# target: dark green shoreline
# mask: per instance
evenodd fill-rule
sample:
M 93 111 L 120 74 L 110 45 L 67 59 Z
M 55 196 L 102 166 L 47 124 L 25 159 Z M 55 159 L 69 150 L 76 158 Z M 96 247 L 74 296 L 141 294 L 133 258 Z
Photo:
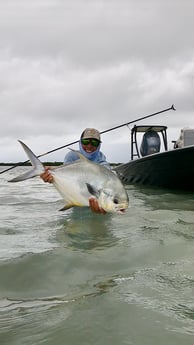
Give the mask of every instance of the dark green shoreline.
M 31 164 L 32 163 L 28 162 L 23 163 L 25 162 L 14 163 L 8 162 L 10 163 L 0 163 L 0 166 L 15 166 L 13 167 L 22 166 L 31 166 Z M 43 165 L 48 166 L 58 166 L 63 164 L 63 162 L 43 162 L 42 161 Z M 111 166 L 116 166 L 122 164 L 120 163 L 110 163 Z
M 31 165 L 30 161 L 28 164 L 28 162 L 22 163 L 24 162 L 14 163 L 11 162 L 7 163 L 0 163 L 0 166 L 16 166 L 14 167 L 19 166 L 31 166 Z M 61 165 L 64 163 L 62 162 L 43 162 L 43 165 L 50 166 L 56 166 Z

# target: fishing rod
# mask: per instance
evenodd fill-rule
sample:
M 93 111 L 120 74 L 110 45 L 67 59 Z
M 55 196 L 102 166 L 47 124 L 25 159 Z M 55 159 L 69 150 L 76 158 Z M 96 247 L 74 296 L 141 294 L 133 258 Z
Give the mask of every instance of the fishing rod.
M 147 115 L 136 119 L 126 123 L 116 126 L 100 132 L 100 134 L 103 134 L 117 129 L 122 127 L 127 126 L 135 122 L 143 120 L 148 118 L 162 113 L 171 110 L 176 110 L 173 104 L 172 106 L 163 110 Z M 78 140 L 72 142 L 56 148 L 52 150 L 46 152 L 37 156 L 37 158 L 39 158 L 54 152 L 72 145 L 77 143 L 80 141 Z M 16 165 L 10 167 L 0 172 L 0 174 L 4 174 L 3 173 L 13 169 L 19 165 L 20 164 L 16 164 Z M 30 160 L 25 160 L 27 161 L 22 162 L 22 164 L 28 163 L 29 161 Z
M 166 112 L 170 110 L 174 110 L 174 111 L 176 110 L 174 106 L 173 104 L 171 107 L 165 109 L 149 115 L 139 118 L 138 118 L 135 120 L 133 120 L 129 122 L 119 125 L 103 131 L 99 133 L 102 134 L 103 134 L 116 129 L 126 126 L 128 126 L 128 125 L 141 120 L 154 116 L 161 113 Z

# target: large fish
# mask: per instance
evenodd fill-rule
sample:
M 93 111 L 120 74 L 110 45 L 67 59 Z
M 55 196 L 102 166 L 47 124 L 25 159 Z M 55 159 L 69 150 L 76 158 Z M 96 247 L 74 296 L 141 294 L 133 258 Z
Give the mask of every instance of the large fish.
M 128 195 L 121 181 L 114 172 L 99 164 L 92 162 L 83 156 L 79 151 L 75 151 L 79 157 L 79 159 L 71 163 L 65 164 L 50 170 L 53 177 L 53 184 L 64 200 L 64 206 L 62 210 L 66 210 L 75 206 L 89 206 L 89 199 L 92 195 L 98 200 L 99 206 L 103 208 L 107 212 L 112 212 L 123 213 L 128 206 Z M 44 166 L 27 145 L 20 141 L 19 141 L 31 162 L 33 169 L 9 181 L 10 182 L 19 182 L 39 175 L 44 172 Z

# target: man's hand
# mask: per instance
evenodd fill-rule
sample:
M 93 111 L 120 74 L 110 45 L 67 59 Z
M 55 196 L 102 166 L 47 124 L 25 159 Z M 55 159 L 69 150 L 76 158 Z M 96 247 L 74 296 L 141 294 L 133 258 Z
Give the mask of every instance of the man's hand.
M 49 167 L 45 167 L 45 170 L 40 176 L 44 182 L 53 183 L 53 177 L 49 170 L 50 169 Z
M 100 207 L 96 198 L 92 197 L 90 197 L 89 200 L 89 205 L 91 209 L 94 213 L 106 214 L 106 211 L 102 208 Z

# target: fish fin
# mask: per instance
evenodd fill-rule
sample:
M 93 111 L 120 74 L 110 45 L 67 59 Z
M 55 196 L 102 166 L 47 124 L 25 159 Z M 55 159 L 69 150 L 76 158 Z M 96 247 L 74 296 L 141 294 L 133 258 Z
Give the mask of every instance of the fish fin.
M 88 161 L 88 157 L 87 159 L 82 153 L 81 155 L 80 151 L 72 149 L 73 148 L 70 148 L 68 149 L 74 152 L 78 155 L 79 159 L 86 161 Z
M 37 176 L 36 171 L 37 170 L 33 169 L 29 171 L 10 180 L 7 182 L 18 182 L 26 180 L 34 177 Z
M 78 202 L 72 202 L 74 203 L 69 203 L 65 204 L 63 208 L 58 211 L 65 211 L 71 208 L 76 207 L 83 207 L 84 205 Z
M 22 141 L 18 140 L 22 146 L 28 157 L 33 167 L 33 169 L 17 177 L 10 180 L 8 181 L 11 182 L 17 182 L 21 181 L 38 176 L 43 172 L 44 172 L 44 167 L 42 163 L 40 161 L 27 145 L 25 145 Z
M 100 193 L 99 194 L 99 189 L 98 191 L 95 187 L 88 183 L 86 183 L 87 188 L 90 194 L 91 194 L 97 198 L 98 198 Z
M 60 211 L 65 211 L 75 206 L 73 205 L 72 205 L 68 204 L 70 205 L 65 205 L 64 207 L 59 210 Z

